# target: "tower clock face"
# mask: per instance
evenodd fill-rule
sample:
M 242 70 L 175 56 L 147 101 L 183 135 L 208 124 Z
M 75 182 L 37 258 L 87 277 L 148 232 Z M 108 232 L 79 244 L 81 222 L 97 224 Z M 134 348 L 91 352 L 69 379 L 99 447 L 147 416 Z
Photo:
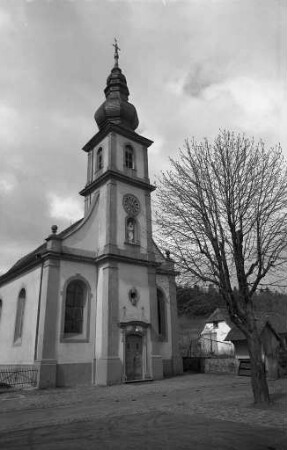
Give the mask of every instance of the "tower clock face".
M 136 216 L 139 214 L 140 210 L 140 202 L 136 196 L 132 194 L 125 194 L 123 198 L 123 205 L 124 209 L 128 215 L 132 216 Z

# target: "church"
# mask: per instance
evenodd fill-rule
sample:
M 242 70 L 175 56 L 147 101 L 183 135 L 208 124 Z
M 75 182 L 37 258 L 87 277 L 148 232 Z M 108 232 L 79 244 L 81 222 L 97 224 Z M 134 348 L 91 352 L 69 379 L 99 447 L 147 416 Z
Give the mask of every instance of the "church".
M 38 248 L 19 260 L 9 271 L 0 277 L 0 367 L 28 367 L 37 368 L 37 384 L 39 388 L 85 384 L 108 385 L 119 383 L 161 379 L 165 376 L 172 376 L 182 373 L 182 364 L 178 349 L 176 292 L 174 264 L 167 251 L 164 256 L 152 239 L 151 192 L 156 188 L 150 183 L 148 165 L 148 149 L 153 142 L 135 132 L 139 122 L 136 109 L 129 101 L 129 91 L 126 79 L 118 65 L 118 47 L 115 43 L 114 65 L 108 78 L 104 92 L 106 98 L 94 115 L 99 131 L 82 147 L 87 156 L 87 181 L 80 193 L 84 201 L 84 217 L 63 231 L 59 231 L 56 225 L 52 226 L 51 233 Z

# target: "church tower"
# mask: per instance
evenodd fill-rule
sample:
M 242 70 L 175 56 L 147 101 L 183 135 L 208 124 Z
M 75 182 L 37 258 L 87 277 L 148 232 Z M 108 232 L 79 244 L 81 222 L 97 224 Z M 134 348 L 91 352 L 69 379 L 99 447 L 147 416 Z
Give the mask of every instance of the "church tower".
M 129 91 L 126 79 L 118 65 L 118 46 L 115 42 L 114 66 L 108 78 L 104 92 L 106 99 L 96 112 L 94 118 L 100 131 L 83 147 L 88 156 L 87 184 L 81 193 L 85 198 L 85 216 L 89 215 L 94 204 L 99 197 L 98 233 L 98 280 L 97 311 L 101 310 L 96 325 L 98 337 L 96 348 L 96 374 L 97 382 L 106 384 L 139 377 L 150 378 L 158 372 L 158 377 L 162 377 L 162 367 L 158 368 L 148 355 L 156 352 L 153 346 L 150 327 L 152 318 L 156 320 L 156 297 L 155 270 L 156 266 L 152 234 L 150 193 L 155 189 L 150 183 L 148 171 L 148 147 L 153 143 L 135 132 L 139 123 L 136 109 L 129 101 Z M 134 366 L 134 358 L 139 354 L 141 360 Z
M 115 41 L 114 64 L 104 89 L 105 99 L 94 115 L 99 130 L 83 148 L 87 155 L 87 182 L 80 193 L 84 198 L 84 218 L 57 235 L 57 227 L 53 227 L 52 233 L 43 245 L 16 264 L 0 281 L 2 300 L 13 289 L 17 310 L 17 292 L 25 289 L 25 308 L 30 308 L 30 329 L 35 328 L 34 336 L 28 333 L 25 338 L 25 322 L 21 324 L 21 349 L 14 348 L 14 357 L 20 361 L 24 345 L 27 353 L 26 361 L 39 367 L 38 387 L 87 383 L 105 385 L 131 381 L 156 379 L 181 373 L 182 367 L 178 351 L 175 276 L 173 263 L 168 254 L 164 257 L 152 239 L 151 192 L 156 188 L 150 184 L 148 169 L 148 149 L 153 142 L 135 132 L 139 122 L 135 107 L 129 101 L 129 91 L 126 79 L 118 65 L 119 49 Z M 40 295 L 33 298 L 38 283 Z M 6 360 L 10 363 L 7 351 Z M 26 320 L 23 311 L 21 317 Z

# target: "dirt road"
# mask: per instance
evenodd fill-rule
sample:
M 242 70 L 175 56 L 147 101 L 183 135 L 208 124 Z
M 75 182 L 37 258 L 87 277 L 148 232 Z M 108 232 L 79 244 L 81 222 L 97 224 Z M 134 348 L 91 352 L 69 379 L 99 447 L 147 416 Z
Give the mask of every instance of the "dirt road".
M 249 379 L 241 377 L 201 374 L 190 375 L 150 383 L 115 386 L 105 388 L 89 386 L 43 391 L 13 392 L 0 395 L 0 449 L 31 449 L 35 450 L 82 449 L 182 449 L 203 450 L 207 449 L 230 450 L 282 450 L 287 448 L 287 379 L 270 382 L 270 390 L 274 403 L 268 408 L 257 408 L 253 406 Z

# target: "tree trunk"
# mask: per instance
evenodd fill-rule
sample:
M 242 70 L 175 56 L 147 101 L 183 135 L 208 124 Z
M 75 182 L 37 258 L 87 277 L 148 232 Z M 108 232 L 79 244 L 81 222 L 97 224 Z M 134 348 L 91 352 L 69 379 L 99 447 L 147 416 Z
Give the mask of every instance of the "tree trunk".
M 251 382 L 254 399 L 255 404 L 262 403 L 270 403 L 270 399 L 268 386 L 267 382 L 264 362 L 262 358 L 262 347 L 261 342 L 257 333 L 253 333 L 252 337 L 248 339 L 248 347 L 250 356 L 251 366 Z

